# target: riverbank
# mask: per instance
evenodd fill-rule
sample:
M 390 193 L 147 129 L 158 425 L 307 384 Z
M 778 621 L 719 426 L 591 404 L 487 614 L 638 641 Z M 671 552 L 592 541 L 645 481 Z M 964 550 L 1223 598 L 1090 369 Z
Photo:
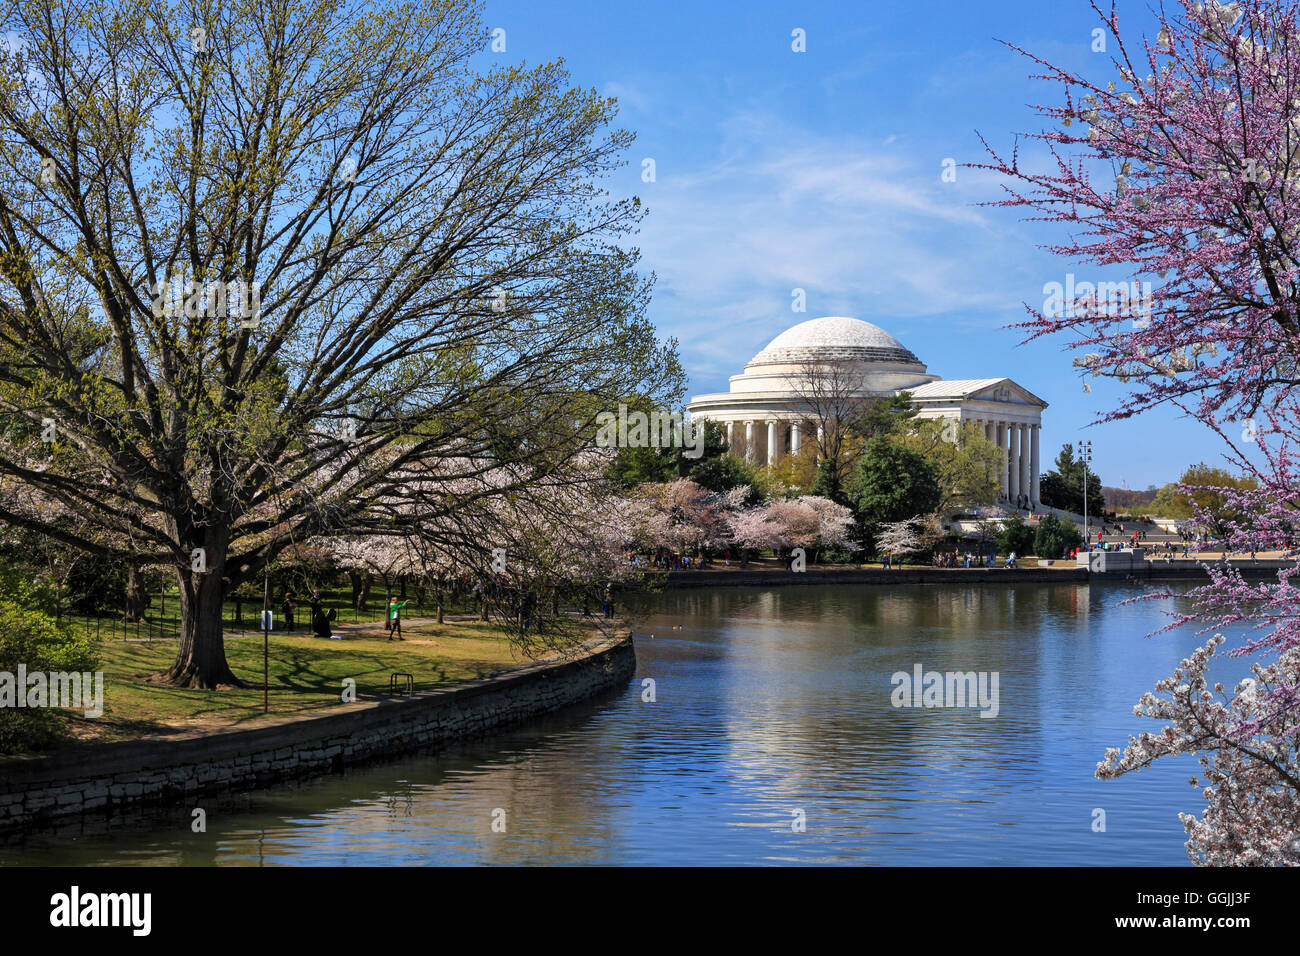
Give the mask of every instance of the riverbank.
M 0 842 L 0 866 L 190 866 L 343 867 L 483 865 L 588 866 L 880 865 L 885 866 L 1188 866 L 1179 812 L 1198 812 L 1202 802 L 1181 768 L 1160 766 L 1102 785 L 1092 773 L 1104 750 L 1147 728 L 1131 714 L 1132 703 L 1204 640 L 1189 626 L 1146 639 L 1187 604 L 1179 599 L 1128 602 L 1135 589 L 1121 585 L 802 587 L 686 589 L 619 598 L 636 606 L 636 684 L 440 751 L 265 789 L 104 816 L 89 813 Z M 999 673 L 999 716 L 987 720 L 974 708 L 894 707 L 895 673 L 914 674 L 918 662 L 926 671 Z M 1249 673 L 1247 660 L 1223 657 L 1212 679 L 1233 683 Z M 1104 802 L 1111 825 L 1103 840 L 1089 825 L 1089 810 Z M 191 812 L 207 809 L 207 832 L 192 831 Z M 807 834 L 790 827 L 796 809 L 808 820 Z M 657 702 L 639 684 L 653 677 Z
M 388 693 L 393 673 L 410 673 L 418 690 L 448 687 L 487 676 L 523 662 L 516 646 L 500 625 L 472 620 L 449 621 L 439 626 L 434 619 L 414 618 L 404 622 L 404 641 L 390 641 L 382 624 L 361 624 L 335 628 L 335 640 L 317 637 L 306 631 L 272 631 L 268 640 L 269 712 L 264 712 L 263 669 L 263 638 L 260 632 L 226 633 L 225 650 L 231 668 L 247 685 L 208 692 L 151 682 L 150 677 L 166 670 L 176 656 L 176 638 L 103 640 L 97 650 L 106 688 L 102 715 L 87 719 L 74 710 L 60 712 L 73 742 L 108 742 L 197 731 L 227 730 L 254 719 L 318 714 L 336 707 L 345 681 L 352 681 L 358 701 Z M 555 623 L 571 633 L 559 635 L 570 643 L 587 639 L 589 626 L 564 618 Z
M 1206 570 L 1199 561 L 1148 561 L 1140 568 L 1099 572 L 1062 559 L 1042 567 L 1031 556 L 1018 568 L 939 568 L 924 566 L 885 569 L 878 566 L 811 566 L 799 572 L 771 566 L 741 569 L 736 567 L 670 571 L 659 575 L 666 588 L 681 588 L 848 584 L 860 585 L 1009 583 L 1085 583 L 1091 581 L 1154 580 L 1206 580 Z M 1256 562 L 1243 559 L 1230 561 L 1230 565 L 1248 580 L 1275 579 L 1279 570 L 1296 566 L 1294 562 L 1261 559 Z
M 0 760 L 0 831 L 13 831 L 91 811 L 106 812 L 133 805 L 175 803 L 226 790 L 260 788 L 295 778 L 340 771 L 371 760 L 430 750 L 555 710 L 625 684 L 635 671 L 635 652 L 629 632 L 597 620 L 598 634 L 560 655 L 450 687 L 334 705 L 334 713 L 247 721 L 235 729 L 218 732 L 205 731 L 71 747 L 42 757 L 11 757 Z
M 810 567 L 800 572 L 765 568 L 713 570 L 672 571 L 664 575 L 665 587 L 672 588 L 849 584 L 878 585 L 928 583 L 1022 583 L 1028 581 L 1088 581 L 1088 569 L 1062 566 L 1058 568 L 1020 568 L 1012 569 L 907 567 L 886 569 L 871 567 Z

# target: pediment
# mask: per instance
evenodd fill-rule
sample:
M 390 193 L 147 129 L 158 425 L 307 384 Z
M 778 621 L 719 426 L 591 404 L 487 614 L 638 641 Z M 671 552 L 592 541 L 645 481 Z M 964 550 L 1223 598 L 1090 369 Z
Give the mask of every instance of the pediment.
M 1011 404 L 1022 404 L 1040 407 L 1047 407 L 1047 402 L 1010 379 L 1003 379 L 974 391 L 967 396 L 967 400 L 980 400 Z

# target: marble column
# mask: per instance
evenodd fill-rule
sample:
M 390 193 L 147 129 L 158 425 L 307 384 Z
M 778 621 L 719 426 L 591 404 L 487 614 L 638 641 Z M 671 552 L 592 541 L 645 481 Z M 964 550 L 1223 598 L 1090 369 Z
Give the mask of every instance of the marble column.
M 791 424 L 791 454 L 797 456 L 801 453 L 801 423 L 796 421 Z
M 1031 427 L 1031 497 L 1036 506 L 1041 506 L 1040 491 L 1040 451 L 1039 444 L 1041 425 L 1037 423 Z
M 767 425 L 767 465 L 774 466 L 777 462 L 779 455 L 780 449 L 779 445 L 778 424 L 777 420 L 768 420 Z
M 1020 425 L 1012 422 L 1009 427 L 1009 482 L 1008 489 L 1009 499 L 1014 505 L 1020 492 L 1021 460 Z
M 992 421 L 988 419 L 980 419 L 983 437 L 990 443 L 995 443 L 995 438 L 994 427 Z
M 749 420 L 744 423 L 745 427 L 745 460 L 752 464 L 755 459 L 755 454 L 754 441 L 755 433 L 754 422 Z
M 1007 489 L 1008 462 L 1007 457 L 1007 433 L 1004 423 L 996 421 L 993 425 L 995 442 L 1002 453 L 998 471 L 998 484 L 1000 496 L 1005 496 Z
M 730 450 L 733 446 L 734 422 L 728 421 L 725 426 L 726 436 L 726 442 Z
M 1031 453 L 1030 449 L 1031 435 L 1031 426 L 1023 423 L 1020 427 L 1020 484 L 1021 492 L 1027 499 L 1031 497 Z

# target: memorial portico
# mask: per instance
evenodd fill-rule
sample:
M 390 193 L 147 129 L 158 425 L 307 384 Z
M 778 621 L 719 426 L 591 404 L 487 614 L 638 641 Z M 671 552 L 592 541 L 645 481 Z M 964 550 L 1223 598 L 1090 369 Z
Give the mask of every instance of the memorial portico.
M 695 396 L 688 406 L 690 415 L 722 424 L 732 451 L 755 463 L 776 465 L 785 454 L 800 455 L 815 436 L 819 448 L 824 436 L 809 399 L 816 390 L 807 379 L 819 369 L 837 369 L 836 382 L 852 382 L 853 396 L 866 401 L 908 391 L 921 419 L 943 418 L 975 423 L 987 438 L 1005 451 L 1004 467 L 999 472 L 1000 493 L 1013 504 L 1020 494 L 1039 504 L 1041 414 L 1048 404 L 1009 378 L 944 380 L 930 373 L 919 359 L 892 336 L 872 324 L 848 317 L 826 317 L 804 321 L 781 334 L 746 364 L 742 373 L 731 377 L 729 392 Z

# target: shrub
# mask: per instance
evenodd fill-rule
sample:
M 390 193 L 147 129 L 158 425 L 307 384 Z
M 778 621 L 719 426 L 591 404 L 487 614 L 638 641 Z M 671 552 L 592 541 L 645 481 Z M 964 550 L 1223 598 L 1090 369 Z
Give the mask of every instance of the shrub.
M 1003 525 L 996 538 L 998 552 L 1002 554 L 1009 554 L 1014 552 L 1018 555 L 1034 553 L 1035 541 L 1035 530 L 1027 525 L 1019 514 L 1013 514 Z
M 26 609 L 8 600 L 0 602 L 0 670 L 16 675 L 19 665 L 25 665 L 27 673 L 61 671 L 93 671 L 98 664 L 93 643 L 74 634 L 69 628 L 58 625 L 52 617 L 39 610 Z M 49 747 L 66 737 L 66 727 L 55 708 L 36 708 L 0 707 L 0 753 L 17 753 Z M 21 694 L 27 688 L 16 688 Z
M 1053 514 L 1049 514 L 1039 523 L 1033 544 L 1035 555 L 1046 558 L 1058 558 L 1063 556 L 1068 550 L 1082 545 L 1082 537 L 1073 523 L 1065 521 Z

